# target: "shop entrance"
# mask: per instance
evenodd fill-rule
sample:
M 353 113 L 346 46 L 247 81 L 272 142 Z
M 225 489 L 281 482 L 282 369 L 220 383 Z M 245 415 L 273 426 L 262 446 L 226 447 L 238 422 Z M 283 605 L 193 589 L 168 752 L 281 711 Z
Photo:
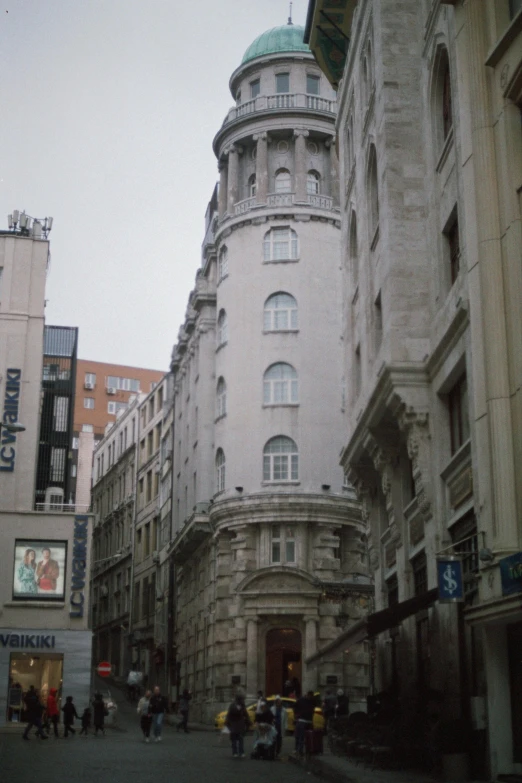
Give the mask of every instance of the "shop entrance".
M 10 655 L 9 681 L 9 689 L 7 703 L 7 722 L 22 722 L 26 720 L 24 698 L 31 685 L 37 690 L 41 703 L 45 705 L 50 688 L 56 688 L 60 697 L 63 674 L 63 655 L 57 654 L 34 654 L 17 652 Z
M 276 694 L 289 695 L 294 691 L 298 697 L 301 693 L 302 661 L 301 663 L 302 648 L 301 635 L 299 631 L 290 628 L 270 629 L 266 636 L 266 672 L 265 693 L 268 697 Z
M 511 702 L 513 746 L 513 762 L 522 763 L 522 652 L 522 623 L 507 625 L 508 657 L 509 663 Z

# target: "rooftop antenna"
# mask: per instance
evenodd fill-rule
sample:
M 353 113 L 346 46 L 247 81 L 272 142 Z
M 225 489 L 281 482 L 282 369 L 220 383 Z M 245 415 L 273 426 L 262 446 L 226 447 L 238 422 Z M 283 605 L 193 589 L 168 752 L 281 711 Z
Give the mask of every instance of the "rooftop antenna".
M 289 15 L 287 24 L 289 25 L 293 25 L 292 18 L 292 2 L 290 2 L 289 5 Z

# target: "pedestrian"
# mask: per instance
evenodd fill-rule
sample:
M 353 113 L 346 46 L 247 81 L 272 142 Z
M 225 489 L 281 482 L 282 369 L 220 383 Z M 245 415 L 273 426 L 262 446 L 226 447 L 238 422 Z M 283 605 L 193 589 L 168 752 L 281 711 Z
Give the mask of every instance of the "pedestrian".
M 140 726 L 146 743 L 150 743 L 150 730 L 152 721 L 152 717 L 149 711 L 150 707 L 150 700 L 151 694 L 150 690 L 146 690 L 144 696 L 141 697 L 138 703 L 137 712 L 140 717 Z
M 178 732 L 182 727 L 185 733 L 189 733 L 188 726 L 189 707 L 192 696 L 190 692 L 185 688 L 180 698 L 179 711 L 182 718 L 181 722 L 177 725 L 177 730 Z
M 260 711 L 262 702 L 264 701 L 263 691 L 259 690 L 257 693 L 256 713 Z
M 33 685 L 31 685 L 24 698 L 28 723 L 22 736 L 24 740 L 29 740 L 29 731 L 34 725 L 36 728 L 36 735 L 42 739 L 48 739 L 47 735 L 44 733 L 41 720 L 43 709 L 39 699 L 38 694 Z
M 274 722 L 274 716 L 267 703 L 264 699 L 261 703 L 260 708 L 255 715 L 255 719 L 256 723 L 261 724 L 265 724 L 272 725 Z
M 274 704 L 271 709 L 271 711 L 274 717 L 274 726 L 277 732 L 276 745 L 276 755 L 279 755 L 282 747 L 282 742 L 287 730 L 288 720 L 287 711 L 283 705 L 281 697 L 277 694 Z
M 155 742 L 160 742 L 162 738 L 162 726 L 165 713 L 167 709 L 167 701 L 160 691 L 160 687 L 156 685 L 155 687 L 149 703 L 149 713 L 152 717 L 152 723 L 154 731 Z
M 95 694 L 93 701 L 93 713 L 94 733 L 97 737 L 99 729 L 105 736 L 104 721 L 105 717 L 108 715 L 108 711 L 103 700 L 103 695 L 99 692 Z
M 349 700 L 342 689 L 338 689 L 337 694 L 337 701 L 336 716 L 338 717 L 347 716 L 349 713 Z
M 89 733 L 89 729 L 91 725 L 91 717 L 92 715 L 90 707 L 86 707 L 83 712 L 81 718 L 81 723 L 82 727 L 79 735 L 85 734 L 86 737 Z
M 74 705 L 72 696 L 67 696 L 65 705 L 62 709 L 63 714 L 64 730 L 64 738 L 67 738 L 70 731 L 74 735 L 76 732 L 74 728 L 73 729 L 74 718 L 79 718 Z
M 54 734 L 55 738 L 59 738 L 58 726 L 59 720 L 59 711 L 56 697 L 58 692 L 56 688 L 51 688 L 47 700 L 47 715 L 48 719 L 52 725 L 54 730 Z
M 243 696 L 238 694 L 235 699 L 229 707 L 225 721 L 225 726 L 229 729 L 232 748 L 232 756 L 236 757 L 245 758 L 243 737 L 250 724 L 248 713 L 246 709 Z
M 328 730 L 330 721 L 335 717 L 335 713 L 337 705 L 337 697 L 333 694 L 329 688 L 327 688 L 324 695 L 322 706 L 324 719 L 325 719 L 325 728 L 327 732 Z
M 313 728 L 313 719 L 315 708 L 315 701 L 313 691 L 309 691 L 306 695 L 298 699 L 294 707 L 295 722 L 295 751 L 296 755 L 304 755 L 305 745 L 305 732 Z

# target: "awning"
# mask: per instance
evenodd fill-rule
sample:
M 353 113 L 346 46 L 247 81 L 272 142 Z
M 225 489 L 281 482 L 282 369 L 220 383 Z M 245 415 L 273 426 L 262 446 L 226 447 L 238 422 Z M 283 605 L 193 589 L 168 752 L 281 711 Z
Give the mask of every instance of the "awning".
M 320 650 L 305 659 L 305 664 L 313 664 L 326 655 L 332 654 L 383 632 L 398 625 L 407 618 L 428 607 L 438 599 L 438 588 L 433 588 L 425 593 L 389 607 L 376 613 L 370 614 L 366 618 L 359 620 Z

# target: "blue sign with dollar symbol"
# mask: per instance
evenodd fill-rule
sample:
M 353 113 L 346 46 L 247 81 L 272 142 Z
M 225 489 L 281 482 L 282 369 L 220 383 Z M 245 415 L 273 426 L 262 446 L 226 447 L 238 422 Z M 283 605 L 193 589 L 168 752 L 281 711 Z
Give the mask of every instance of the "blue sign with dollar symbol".
M 464 588 L 463 581 L 462 562 L 460 558 L 455 556 L 447 556 L 437 559 L 437 567 L 439 598 L 439 602 L 458 602 L 464 600 Z

